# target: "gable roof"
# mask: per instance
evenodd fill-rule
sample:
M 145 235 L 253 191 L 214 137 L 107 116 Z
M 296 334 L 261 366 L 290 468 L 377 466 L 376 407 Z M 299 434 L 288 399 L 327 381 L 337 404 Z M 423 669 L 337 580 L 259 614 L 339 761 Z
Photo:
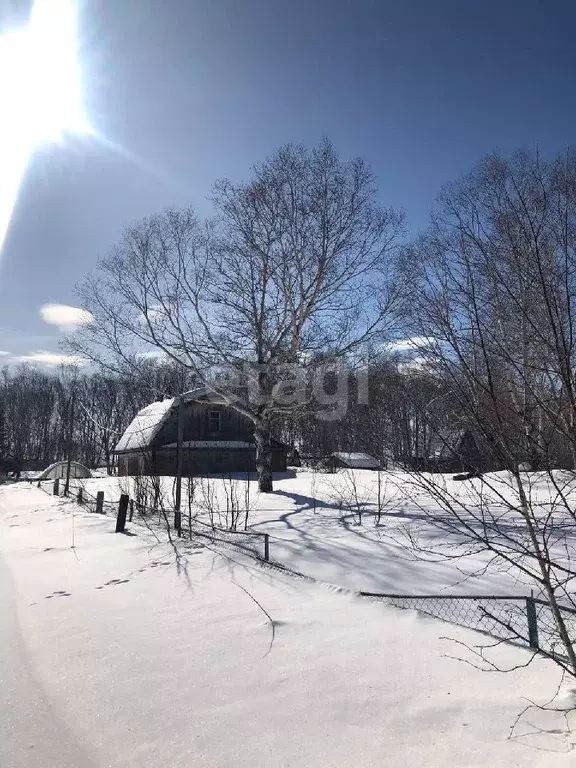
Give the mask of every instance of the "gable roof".
M 141 449 L 149 445 L 156 435 L 167 418 L 170 411 L 175 402 L 175 398 L 170 398 L 162 401 L 154 402 L 139 411 L 136 416 L 127 428 L 115 448 L 115 452 L 122 452 Z
M 378 469 L 380 466 L 380 462 L 376 459 L 368 454 L 364 453 L 334 452 L 332 455 L 349 468 L 366 469 Z
M 171 410 L 178 403 L 178 397 L 154 402 L 139 411 L 125 431 L 114 449 L 114 453 L 121 453 L 142 450 L 150 446 L 152 442 L 168 418 Z M 208 388 L 203 386 L 184 393 L 180 396 L 185 403 L 193 402 L 226 404 L 223 397 Z M 271 438 L 273 449 L 286 450 L 286 446 L 275 438 Z M 192 443 L 199 441 L 189 441 L 186 447 L 204 447 L 199 445 L 193 446 Z M 176 444 L 167 444 L 165 448 L 174 448 Z M 253 441 L 246 445 L 254 445 Z
M 432 436 L 430 443 L 429 458 L 440 459 L 449 459 L 458 458 L 467 447 L 466 442 L 471 439 L 475 446 L 475 441 L 470 431 L 463 428 L 461 429 L 443 430 Z

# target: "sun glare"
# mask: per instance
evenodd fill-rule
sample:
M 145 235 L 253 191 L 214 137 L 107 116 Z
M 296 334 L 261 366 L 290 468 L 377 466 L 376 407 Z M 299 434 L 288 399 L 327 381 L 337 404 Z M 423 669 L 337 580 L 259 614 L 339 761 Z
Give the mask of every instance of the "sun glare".
M 62 141 L 65 135 L 87 133 L 90 129 L 83 110 L 81 76 L 77 27 L 77 8 L 75 0 L 35 0 L 26 26 L 5 32 L 0 37 L 0 252 L 2 247 L 29 158 L 40 144 Z

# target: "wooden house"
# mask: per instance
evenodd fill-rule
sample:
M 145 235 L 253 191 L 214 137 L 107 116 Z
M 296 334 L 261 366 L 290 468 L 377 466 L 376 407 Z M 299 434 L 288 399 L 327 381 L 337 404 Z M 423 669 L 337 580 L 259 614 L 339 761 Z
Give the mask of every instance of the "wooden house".
M 256 470 L 256 448 L 251 421 L 234 409 L 227 405 L 222 397 L 204 386 L 183 394 L 183 475 L 188 476 L 252 472 Z M 162 475 L 175 476 L 177 468 L 178 412 L 178 397 L 153 403 L 140 411 L 129 426 L 118 443 L 114 452 L 118 458 L 118 475 Z M 272 439 L 272 471 L 286 471 L 287 447 L 277 440 Z
M 458 472 L 478 472 L 489 471 L 497 468 L 486 449 L 482 450 L 479 446 L 479 440 L 468 428 L 459 430 L 448 430 L 434 434 L 430 441 L 428 454 L 424 456 L 412 456 L 408 464 L 415 470 L 443 473 Z

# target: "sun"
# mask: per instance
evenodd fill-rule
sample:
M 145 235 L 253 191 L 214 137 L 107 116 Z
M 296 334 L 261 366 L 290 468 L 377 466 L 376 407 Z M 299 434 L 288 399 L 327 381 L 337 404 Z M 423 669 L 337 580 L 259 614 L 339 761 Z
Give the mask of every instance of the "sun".
M 83 134 L 91 132 L 84 110 L 78 34 L 78 10 L 75 0 L 35 0 L 28 22 L 24 27 L 6 32 L 0 36 L 0 252 L 2 247 L 25 171 L 32 153 L 42 144 L 61 141 L 67 134 Z

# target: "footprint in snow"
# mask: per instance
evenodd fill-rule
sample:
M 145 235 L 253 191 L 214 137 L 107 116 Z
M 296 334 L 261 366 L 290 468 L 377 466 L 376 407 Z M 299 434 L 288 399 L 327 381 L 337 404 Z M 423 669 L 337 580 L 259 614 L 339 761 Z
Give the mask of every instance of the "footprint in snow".
M 68 592 L 63 590 L 57 590 L 59 591 L 54 591 L 52 594 L 45 596 L 45 599 L 51 599 L 54 597 L 68 597 L 72 594 Z
M 113 579 L 103 585 L 96 587 L 96 589 L 102 589 L 107 586 L 122 584 L 127 583 L 131 580 L 129 579 Z

